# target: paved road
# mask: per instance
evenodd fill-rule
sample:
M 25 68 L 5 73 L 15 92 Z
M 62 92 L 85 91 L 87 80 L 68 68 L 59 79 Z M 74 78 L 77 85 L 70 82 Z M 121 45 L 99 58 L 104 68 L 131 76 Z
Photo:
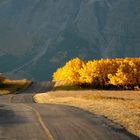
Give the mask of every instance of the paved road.
M 37 92 L 42 92 L 47 91 L 51 88 L 51 84 L 49 82 L 47 83 L 38 84 L 36 83 L 32 84 L 30 88 L 25 91 L 21 94 L 15 95 L 0 96 L 0 140 L 139 140 L 139 138 L 129 133 L 120 126 L 111 122 L 105 118 L 101 116 L 94 115 L 90 113 L 77 108 L 68 106 L 60 105 L 41 105 L 33 103 L 32 96 Z

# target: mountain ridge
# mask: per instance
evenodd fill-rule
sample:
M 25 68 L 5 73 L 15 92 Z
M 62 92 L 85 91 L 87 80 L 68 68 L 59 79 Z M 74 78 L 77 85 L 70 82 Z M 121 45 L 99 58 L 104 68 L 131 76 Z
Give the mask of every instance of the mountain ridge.
M 0 65 L 0 71 L 6 73 L 13 78 L 20 78 L 24 77 L 36 80 L 46 80 L 51 79 L 51 75 L 58 67 L 62 66 L 65 62 L 74 57 L 79 57 L 84 60 L 105 58 L 122 57 L 139 57 L 140 51 L 140 7 L 140 1 L 136 0 L 99 0 L 60 0 L 59 1 L 53 0 L 8 0 L 0 2 Z

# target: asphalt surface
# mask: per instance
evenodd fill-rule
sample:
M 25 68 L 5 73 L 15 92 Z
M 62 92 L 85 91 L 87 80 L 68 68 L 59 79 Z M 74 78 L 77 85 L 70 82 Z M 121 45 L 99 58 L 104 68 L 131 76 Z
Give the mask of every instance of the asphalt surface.
M 113 123 L 107 119 L 102 116 L 98 116 L 82 110 L 75 107 L 60 105 L 47 105 L 35 104 L 32 99 L 33 95 L 38 92 L 45 92 L 52 88 L 52 84 L 48 82 L 44 83 L 33 83 L 27 90 L 20 94 L 14 95 L 10 95 L 0 96 L 0 140 L 140 140 L 139 138 L 127 132 L 124 128 L 119 125 Z

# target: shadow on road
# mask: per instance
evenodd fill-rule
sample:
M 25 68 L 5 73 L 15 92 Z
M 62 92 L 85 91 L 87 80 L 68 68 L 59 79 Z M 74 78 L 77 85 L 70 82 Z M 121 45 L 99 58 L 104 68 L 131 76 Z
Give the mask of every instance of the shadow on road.
M 5 126 L 6 124 L 10 126 L 10 128 L 12 124 L 16 125 L 14 124 L 27 123 L 28 121 L 28 119 L 22 116 L 15 114 L 15 112 L 9 109 L 4 109 L 6 108 L 2 109 L 1 107 L 3 107 L 1 104 L 0 107 L 0 126 Z

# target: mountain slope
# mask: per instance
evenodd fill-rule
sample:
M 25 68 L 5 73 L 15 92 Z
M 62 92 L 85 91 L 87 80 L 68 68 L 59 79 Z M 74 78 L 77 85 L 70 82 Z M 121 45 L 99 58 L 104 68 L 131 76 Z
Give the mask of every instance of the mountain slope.
M 25 77 L 37 80 L 46 80 L 51 78 L 51 75 L 56 68 L 63 65 L 68 60 L 77 56 L 85 60 L 98 58 L 115 57 L 139 57 L 140 51 L 140 1 L 136 0 L 73 0 L 1 0 L 0 3 L 0 64 L 0 71 L 4 72 L 13 77 Z

